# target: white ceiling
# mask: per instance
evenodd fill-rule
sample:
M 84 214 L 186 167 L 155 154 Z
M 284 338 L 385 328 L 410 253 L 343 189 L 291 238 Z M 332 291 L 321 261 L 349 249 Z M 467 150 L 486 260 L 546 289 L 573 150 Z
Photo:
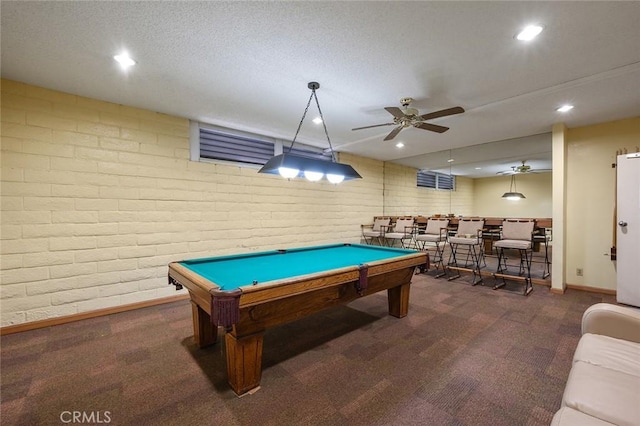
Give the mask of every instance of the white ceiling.
M 293 137 L 309 97 L 308 81 L 321 83 L 317 94 L 334 149 L 424 169 L 449 170 L 449 149 L 454 173 L 470 176 L 488 176 L 524 161 L 536 168 L 551 168 L 551 126 L 558 121 L 574 127 L 640 115 L 640 2 L 397 2 L 206 2 L 184 1 L 160 2 L 50 2 L 1 1 L 1 77 L 93 98 L 129 105 L 289 140 Z M 430 121 L 451 129 L 441 134 L 413 128 L 405 129 L 391 142 L 382 140 L 394 126 L 355 131 L 351 128 L 390 122 L 392 117 L 382 107 L 398 105 L 401 97 L 413 97 L 420 114 L 461 105 L 467 112 Z M 298 141 L 327 148 L 323 130 L 306 119 Z M 546 28 L 534 42 L 520 42 L 513 36 L 529 23 L 540 23 Z M 111 57 L 125 49 L 139 63 L 124 73 Z M 567 102 L 576 108 L 562 116 L 554 109 Z M 318 115 L 312 103 L 309 119 Z M 394 146 L 399 140 L 406 144 L 401 150 Z

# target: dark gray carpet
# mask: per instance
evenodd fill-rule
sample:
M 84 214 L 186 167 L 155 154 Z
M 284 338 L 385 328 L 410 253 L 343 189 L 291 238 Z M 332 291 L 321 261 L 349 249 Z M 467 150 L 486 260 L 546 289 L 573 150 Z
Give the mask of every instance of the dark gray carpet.
M 409 314 L 404 320 L 388 316 L 385 292 L 266 331 L 261 389 L 239 399 L 227 385 L 223 338 L 216 346 L 202 350 L 192 343 L 191 307 L 185 301 L 1 337 L 1 420 L 4 425 L 62 424 L 73 411 L 93 415 L 94 424 L 108 416 L 110 424 L 123 425 L 460 425 L 547 425 L 559 405 L 579 335 L 582 312 L 590 305 L 604 301 L 615 303 L 614 297 L 570 290 L 564 295 L 551 295 L 546 287 L 537 285 L 529 297 L 510 291 L 468 285 L 468 276 L 451 282 L 426 275 L 416 275 L 412 284 Z

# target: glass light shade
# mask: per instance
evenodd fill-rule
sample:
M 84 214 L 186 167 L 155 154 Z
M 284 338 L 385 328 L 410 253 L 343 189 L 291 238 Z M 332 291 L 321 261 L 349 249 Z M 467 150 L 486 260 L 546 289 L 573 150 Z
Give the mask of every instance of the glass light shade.
M 502 197 L 503 198 L 510 200 L 518 200 L 526 198 L 522 193 L 514 192 L 506 192 L 508 193 L 504 193 Z
M 281 176 L 285 178 L 290 179 L 297 177 L 300 171 L 297 169 L 285 167 L 280 167 L 279 166 L 278 171 Z
M 325 175 L 321 172 L 317 172 L 311 171 L 306 170 L 305 172 L 304 170 L 304 175 L 308 180 L 313 182 L 318 181 Z
M 327 174 L 327 180 L 331 183 L 336 184 L 340 183 L 344 180 L 345 176 L 343 175 L 331 174 Z

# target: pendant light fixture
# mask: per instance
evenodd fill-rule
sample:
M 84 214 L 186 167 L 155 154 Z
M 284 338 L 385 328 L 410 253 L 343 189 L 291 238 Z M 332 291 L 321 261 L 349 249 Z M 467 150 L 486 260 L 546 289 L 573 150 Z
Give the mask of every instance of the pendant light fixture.
M 514 173 L 511 177 L 511 181 L 510 188 L 509 192 L 505 192 L 501 197 L 507 199 L 512 200 L 518 200 L 526 198 L 522 193 L 518 192 L 517 191 L 515 178 L 515 174 Z
M 363 178 L 350 165 L 338 163 L 327 131 L 325 121 L 317 98 L 316 91 L 320 86 L 318 82 L 309 82 L 308 87 L 312 92 L 295 135 L 287 152 L 273 157 L 258 171 L 259 173 L 278 174 L 288 179 L 292 179 L 301 175 L 305 177 L 310 181 L 318 181 L 325 177 L 331 183 L 337 184 L 344 180 L 359 179 Z M 296 140 L 309 108 L 312 99 L 315 99 L 316 103 L 328 142 L 331 155 L 331 161 L 327 161 L 314 158 L 306 157 L 299 155 L 291 154 L 291 150 Z

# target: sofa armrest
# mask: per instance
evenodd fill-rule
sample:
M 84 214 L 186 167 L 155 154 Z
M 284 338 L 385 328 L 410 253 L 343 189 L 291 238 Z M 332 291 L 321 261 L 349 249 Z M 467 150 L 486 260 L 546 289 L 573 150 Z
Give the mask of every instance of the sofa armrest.
M 622 306 L 604 303 L 598 303 L 588 308 L 584 313 L 582 319 L 582 334 L 590 333 L 603 335 L 624 340 L 640 343 L 640 310 L 629 307 Z

